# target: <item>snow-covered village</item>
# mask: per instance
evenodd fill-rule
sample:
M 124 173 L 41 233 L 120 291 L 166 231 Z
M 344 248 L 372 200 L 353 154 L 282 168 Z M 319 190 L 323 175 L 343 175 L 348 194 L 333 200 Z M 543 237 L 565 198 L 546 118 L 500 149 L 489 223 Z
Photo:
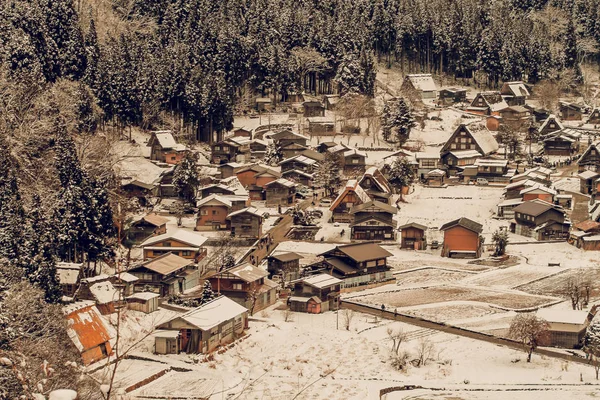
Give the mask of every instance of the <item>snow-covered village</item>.
M 0 5 L 0 399 L 69 400 L 215 399 L 501 400 L 600 398 L 600 2 L 596 0 L 244 0 L 52 0 L 4 0 Z

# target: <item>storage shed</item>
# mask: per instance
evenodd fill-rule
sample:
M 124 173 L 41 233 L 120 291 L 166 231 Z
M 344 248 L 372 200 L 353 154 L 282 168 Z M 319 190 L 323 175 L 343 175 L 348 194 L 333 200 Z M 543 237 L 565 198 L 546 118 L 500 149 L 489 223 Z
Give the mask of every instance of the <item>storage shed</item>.
M 318 296 L 306 297 L 299 297 L 293 296 L 288 299 L 288 303 L 291 311 L 308 313 L 317 314 L 321 313 L 321 306 L 322 302 Z
M 158 302 L 159 294 L 150 292 L 139 292 L 132 295 L 126 298 L 127 303 L 127 307 L 132 310 L 139 311 L 146 313 L 151 313 L 158 310 Z

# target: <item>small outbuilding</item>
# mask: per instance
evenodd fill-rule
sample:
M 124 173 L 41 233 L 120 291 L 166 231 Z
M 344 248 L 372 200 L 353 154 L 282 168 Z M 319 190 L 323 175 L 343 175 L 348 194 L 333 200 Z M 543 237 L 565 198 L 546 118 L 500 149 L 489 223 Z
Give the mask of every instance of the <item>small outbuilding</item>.
M 405 249 L 409 249 L 420 250 L 425 249 L 427 245 L 425 231 L 426 233 L 427 227 L 417 223 L 412 222 L 400 226 L 398 229 L 401 233 L 400 248 Z
M 158 310 L 158 302 L 159 294 L 151 292 L 139 292 L 131 295 L 126 298 L 127 308 L 133 310 L 143 312 L 148 314 Z
M 291 311 L 298 312 L 302 312 L 306 313 L 317 314 L 321 313 L 321 306 L 322 302 L 317 296 L 307 297 L 299 297 L 293 296 L 288 299 L 288 303 Z
M 433 170 L 428 172 L 425 176 L 426 182 L 428 186 L 432 186 L 439 187 L 444 186 L 445 182 L 446 172 L 443 170 L 439 169 L 435 169 Z
M 538 317 L 548 322 L 549 326 L 550 336 L 548 345 L 552 346 L 572 349 L 581 347 L 589 321 L 587 311 L 573 310 L 540 309 L 536 313 Z

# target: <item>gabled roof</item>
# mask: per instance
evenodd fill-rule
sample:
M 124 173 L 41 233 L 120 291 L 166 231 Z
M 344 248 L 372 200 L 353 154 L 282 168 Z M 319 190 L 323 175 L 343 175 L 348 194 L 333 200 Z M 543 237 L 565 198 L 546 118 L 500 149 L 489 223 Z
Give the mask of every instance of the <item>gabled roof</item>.
M 354 192 L 358 197 L 361 201 L 363 203 L 370 201 L 370 198 L 363 188 L 359 185 L 357 180 L 353 179 L 347 182 L 345 187 L 341 189 L 338 195 L 330 207 L 330 211 L 334 211 L 335 209 L 343 199 L 346 195 L 346 194 L 350 192 Z
M 248 310 L 234 301 L 224 296 L 221 296 L 201 306 L 182 315 L 177 316 L 169 321 L 158 326 L 160 328 L 166 328 L 171 321 L 181 320 L 190 325 L 205 331 L 215 327 L 240 315 L 247 312 Z
M 578 325 L 583 325 L 586 323 L 588 316 L 588 311 L 578 310 L 568 310 L 546 309 L 542 308 L 536 312 L 536 316 L 543 319 L 548 322 L 552 323 L 556 323 Z
M 592 149 L 597 151 L 595 152 L 600 155 L 600 142 L 596 142 L 590 144 L 581 156 L 578 161 L 578 163 L 579 165 L 579 161 L 584 159 L 590 153 Z
M 59 280 L 60 284 L 76 284 L 79 277 L 82 264 L 75 263 L 71 263 L 57 262 L 56 265 L 56 273 Z
M 578 177 L 581 179 L 587 180 L 588 179 L 592 179 L 597 177 L 600 176 L 600 174 L 594 171 L 590 170 L 586 170 L 578 174 Z
M 349 150 L 344 152 L 344 157 L 348 157 L 354 155 L 358 155 L 362 157 L 366 157 L 366 153 L 362 151 L 355 149 L 351 149 Z
M 311 158 L 307 157 L 303 155 L 296 155 L 294 156 L 283 160 L 278 164 L 281 165 L 292 161 L 296 161 L 306 165 L 313 165 L 317 163 L 317 161 Z
M 359 205 L 353 206 L 350 211 L 350 214 L 355 214 L 363 211 L 368 208 L 374 207 L 384 212 L 392 214 L 397 214 L 397 208 L 392 206 L 375 200 L 370 201 L 366 202 Z
M 442 225 L 439 229 L 440 231 L 444 231 L 448 229 L 452 228 L 456 226 L 460 226 L 464 228 L 479 234 L 483 231 L 483 225 L 464 217 L 454 220 Z
M 405 77 L 413 84 L 416 90 L 425 91 L 436 91 L 437 88 L 431 74 L 410 74 Z
M 256 174 L 255 177 L 267 176 L 271 176 L 277 178 L 281 177 L 281 173 L 275 170 L 268 168 L 263 171 Z
M 170 252 L 153 259 L 152 259 L 134 267 L 128 270 L 128 272 L 134 271 L 142 267 L 163 275 L 167 275 L 182 269 L 194 263 L 192 261 L 184 258 Z
M 372 180 L 378 188 L 380 192 L 387 193 L 391 193 L 391 187 L 388 180 L 385 177 L 377 167 L 369 167 L 365 172 L 359 181 L 359 185 L 367 178 Z
M 536 217 L 546 212 L 551 209 L 556 209 L 552 204 L 546 202 L 542 202 L 526 201 L 521 204 L 513 209 L 515 213 L 520 213 Z
M 210 203 L 213 203 L 210 205 L 214 205 L 214 203 L 221 204 L 229 208 L 230 207 L 232 206 L 232 202 L 223 196 L 218 194 L 212 194 L 208 196 L 201 199 L 196 203 L 197 207 L 201 207 L 206 205 Z
M 164 234 L 148 238 L 148 239 L 141 244 L 141 247 L 145 247 L 162 242 L 168 240 L 175 240 L 183 243 L 188 245 L 192 247 L 201 247 L 207 240 L 207 238 L 201 235 L 191 231 L 179 229 L 172 232 L 168 232 Z M 165 249 L 169 249 L 166 246 Z
M 409 222 L 411 223 L 404 224 L 398 227 L 398 230 L 400 230 L 412 227 L 415 228 L 419 229 L 424 231 L 427 230 L 427 227 L 423 225 L 413 222 Z
M 307 137 L 286 129 L 276 133 L 269 135 L 269 136 L 272 140 L 277 141 L 284 139 L 301 139 L 308 140 L 308 138 Z
M 259 212 L 257 208 L 250 206 L 252 207 L 247 207 L 243 209 L 228 214 L 226 218 L 229 219 L 234 216 L 240 215 L 241 214 L 248 213 L 254 215 L 258 217 L 263 218 L 263 214 Z
M 308 285 L 320 289 L 326 288 L 343 283 L 343 281 L 328 274 L 323 273 L 306 278 L 301 281 Z
M 156 214 L 152 213 L 146 215 L 140 220 L 146 222 L 154 226 L 159 227 L 165 225 L 169 222 L 169 220 Z
M 324 160 L 325 156 L 323 154 L 311 149 L 306 149 L 299 154 L 317 161 L 321 161 Z
M 297 260 L 304 258 L 296 253 L 292 252 L 284 252 L 286 253 L 273 254 L 268 257 L 273 258 L 279 261 L 284 262 L 290 261 Z
M 464 124 L 460 124 L 447 141 L 442 148 L 442 152 L 452 152 L 454 155 L 460 151 L 475 151 L 473 150 L 450 150 L 450 144 L 453 143 L 455 138 L 460 135 L 460 132 L 464 132 L 468 135 L 471 136 L 481 150 L 484 156 L 488 155 L 498 150 L 499 147 L 497 142 L 488 129 L 475 130 Z
M 310 174 L 300 170 L 294 169 L 290 170 L 288 170 L 283 172 L 282 175 L 285 176 L 295 174 L 303 176 L 307 178 L 312 179 L 314 178 L 314 174 Z
M 267 271 L 247 263 L 229 269 L 222 272 L 231 274 L 249 283 L 254 282 L 262 278 L 266 278 L 268 275 Z
M 349 149 L 350 148 L 342 143 L 340 143 L 332 147 L 330 147 L 326 150 L 330 153 L 337 153 L 343 151 L 345 151 Z
M 221 180 L 221 184 L 222 184 L 226 185 L 229 189 L 233 191 L 233 194 L 238 195 L 248 195 L 247 191 L 245 189 L 239 180 L 236 175 L 229 177 Z
M 584 232 L 588 232 L 600 230 L 600 223 L 592 220 L 588 219 L 573 226 L 577 229 Z
M 330 255 L 331 252 L 338 250 L 350 258 L 357 262 L 361 262 L 371 260 L 393 256 L 394 255 L 375 243 L 358 243 L 354 244 L 336 246 L 336 248 L 325 253 L 319 254 L 322 256 Z
M 403 149 L 400 149 L 383 158 L 385 159 L 393 157 L 401 157 L 412 158 L 416 156 L 416 153 Z M 439 154 L 438 157 L 439 159 Z
M 548 125 L 550 122 L 554 122 L 556 125 L 556 129 L 554 130 L 560 130 L 564 129 L 564 125 L 562 123 L 554 114 L 550 114 L 547 119 L 543 122 L 539 129 L 540 132 L 544 130 Z
M 532 191 L 536 191 L 538 190 L 549 194 L 556 195 L 557 191 L 546 186 L 541 184 L 535 184 L 520 191 L 521 195 L 532 192 Z
M 127 300 L 131 299 L 140 300 L 144 300 L 146 301 L 161 296 L 157 293 L 149 292 L 138 292 L 126 297 Z
M 234 194 L 235 192 L 236 191 L 232 188 L 226 185 L 221 183 L 216 183 L 218 184 L 210 184 L 202 187 L 197 190 L 202 191 L 212 188 L 218 188 L 222 190 L 231 193 L 229 194 Z
M 183 145 L 177 143 L 171 131 L 154 131 L 156 132 L 151 132 L 152 136 L 156 139 L 161 147 L 164 149 L 173 149 L 177 151 L 182 151 L 187 148 Z M 148 142 L 148 145 L 151 145 L 153 141 L 152 137 Z
M 110 281 L 104 281 L 102 282 L 95 283 L 89 286 L 89 290 L 98 304 L 105 304 L 121 300 L 120 299 L 120 291 L 114 287 Z
M 258 173 L 263 172 L 268 168 L 259 164 L 252 164 L 243 167 L 235 171 L 235 175 L 248 171 L 252 171 Z
M 426 176 L 445 176 L 446 174 L 447 173 L 443 170 L 439 169 L 435 169 L 426 173 Z
M 559 104 L 562 107 L 568 108 L 573 110 L 577 112 L 583 112 L 584 106 L 583 106 L 579 104 L 562 101 L 560 101 Z
M 297 184 L 284 178 L 279 178 L 279 179 L 269 182 L 264 185 L 266 187 L 273 185 L 280 185 L 285 187 L 290 188 L 297 186 Z
M 530 94 L 526 86 L 522 81 L 515 81 L 513 82 L 504 82 L 501 90 L 502 94 L 506 95 L 510 95 L 518 97 L 528 97 Z
M 489 108 L 493 111 L 497 111 L 504 108 L 508 107 L 508 105 L 504 99 L 499 91 L 490 91 L 486 92 L 482 92 L 478 93 L 473 101 L 467 110 L 472 109 L 480 109 L 482 108 L 476 100 L 480 97 L 484 100 L 485 108 Z

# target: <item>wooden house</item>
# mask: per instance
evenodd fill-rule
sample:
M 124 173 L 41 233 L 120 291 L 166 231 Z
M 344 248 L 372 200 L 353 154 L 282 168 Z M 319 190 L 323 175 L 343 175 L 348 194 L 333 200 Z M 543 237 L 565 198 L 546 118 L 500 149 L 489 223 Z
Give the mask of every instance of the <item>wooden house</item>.
M 257 183 L 256 175 L 267 170 L 269 168 L 263 165 L 257 164 L 250 164 L 252 165 L 247 165 L 236 170 L 235 175 L 238 179 L 241 185 L 245 187 L 252 185 L 256 185 Z
M 590 143 L 588 147 L 580 157 L 577 162 L 579 172 L 587 171 L 587 170 L 600 173 L 600 142 L 593 142 L 595 143 Z
M 217 168 L 219 169 L 220 173 L 220 178 L 223 179 L 231 177 L 235 175 L 235 171 L 245 166 L 242 164 L 235 162 L 229 162 L 231 163 L 220 164 Z
M 163 162 L 169 164 L 178 164 L 183 158 L 188 149 L 185 145 L 177 143 L 171 131 L 156 131 L 152 133 L 147 145 L 150 147 L 150 159 L 153 160 Z
M 251 161 L 252 159 L 253 158 L 259 160 L 263 160 L 267 150 L 268 144 L 264 141 L 260 139 L 254 139 L 249 142 L 249 149 L 251 157 Z
M 340 193 L 331 205 L 330 210 L 332 213 L 332 218 L 334 222 L 345 222 L 350 223 L 354 220 L 353 216 L 350 212 L 351 208 L 361 204 L 369 202 L 370 198 L 363 188 L 359 185 L 357 180 L 353 179 L 347 182 L 345 187 L 341 189 Z
M 172 319 L 157 326 L 158 329 L 178 333 L 170 337 L 163 335 L 155 336 L 155 351 L 159 354 L 167 354 L 183 352 L 190 354 L 200 353 L 207 354 L 222 346 L 227 345 L 243 335 L 244 330 L 248 328 L 248 310 L 234 301 L 224 296 L 220 296 L 186 313 L 177 316 Z M 168 339 L 172 339 L 171 347 L 167 343 Z
M 510 232 L 524 236 L 531 237 L 538 240 L 568 239 L 570 224 L 566 218 L 564 210 L 561 208 L 545 201 L 534 200 L 532 201 L 526 201 L 514 208 L 515 220 L 510 222 Z
M 307 147 L 297 143 L 288 143 L 282 146 L 281 147 L 281 152 L 284 158 L 288 158 L 293 157 L 302 153 L 306 150 L 307 150 Z
M 522 173 L 512 176 L 509 180 L 511 184 L 521 181 L 526 181 L 528 180 L 543 184 L 547 186 L 551 184 L 551 175 L 553 171 L 551 169 L 539 166 L 527 170 Z
M 530 93 L 523 81 L 514 81 L 512 82 L 504 82 L 500 90 L 500 92 L 503 98 L 509 106 L 521 106 L 525 105 L 526 101 L 529 97 Z
M 484 178 L 489 181 L 506 183 L 509 181 L 509 177 L 507 176 L 508 170 L 508 160 L 504 159 L 484 158 L 479 158 L 473 164 L 476 168 L 476 178 Z
M 232 132 L 234 137 L 243 137 L 251 139 L 252 137 L 252 130 L 245 127 L 234 127 Z
M 259 112 L 267 112 L 272 111 L 273 107 L 273 103 L 271 99 L 262 97 L 263 98 L 258 98 L 255 100 L 256 110 Z
M 415 91 L 419 94 L 421 99 L 437 99 L 437 88 L 435 83 L 431 74 L 410 74 L 405 76 L 404 80 L 400 89 L 402 92 L 407 91 Z
M 268 183 L 276 180 L 280 178 L 281 178 L 281 173 L 269 168 L 268 168 L 263 171 L 256 174 L 255 177 L 256 182 L 254 183 L 258 186 L 262 188 Z
M 283 174 L 284 176 L 287 171 L 296 170 L 304 172 L 310 174 L 314 173 L 318 163 L 316 160 L 303 155 L 298 155 L 293 157 L 282 160 L 279 164 L 281 167 L 282 176 Z
M 230 138 L 219 141 L 211 145 L 211 163 L 216 164 L 223 164 L 232 162 L 236 162 L 239 156 L 250 152 L 250 139 L 243 137 L 230 137 Z
M 212 195 L 235 195 L 237 190 L 223 183 L 215 183 L 203 186 L 198 189 L 198 197 L 202 199 L 208 197 Z
M 296 183 L 309 187 L 313 186 L 314 174 L 305 172 L 300 170 L 294 170 L 288 170 L 282 173 L 283 178 Z
M 578 104 L 560 101 L 559 104 L 559 109 L 560 115 L 562 120 L 567 121 L 581 121 L 584 111 L 584 107 Z
M 570 156 L 577 152 L 579 148 L 577 140 L 566 134 L 561 131 L 557 131 L 547 135 L 542 139 L 544 146 L 544 154 L 548 155 L 563 156 Z
M 272 141 L 278 145 L 283 148 L 290 144 L 296 144 L 300 145 L 306 149 L 308 145 L 308 138 L 292 131 L 288 129 L 284 129 L 276 133 L 269 134 L 268 136 Z
M 230 213 L 227 217 L 231 231 L 231 235 L 240 238 L 257 239 L 262 236 L 262 229 L 263 217 L 256 207 L 249 207 Z
M 600 108 L 596 107 L 597 108 L 594 108 L 590 114 L 586 123 L 591 124 L 600 124 Z
M 540 137 L 544 137 L 551 133 L 563 130 L 564 126 L 560 120 L 553 114 L 550 114 L 544 121 L 541 125 L 538 130 Z
M 276 291 L 278 286 L 276 283 L 267 278 L 268 272 L 262 269 L 246 263 L 218 273 L 209 278 L 212 287 L 214 291 L 227 297 L 248 309 L 253 314 L 273 304 L 277 301 L 277 295 Z
M 398 228 L 401 237 L 400 242 L 400 248 L 405 249 L 418 250 L 422 250 L 426 249 L 427 244 L 426 237 L 426 233 L 427 227 L 423 225 L 416 223 L 408 223 L 400 226 Z
M 376 200 L 385 204 L 389 204 L 392 198 L 392 187 L 381 171 L 376 167 L 371 167 L 365 171 L 365 172 L 358 182 L 359 186 L 361 186 L 372 200 Z
M 555 190 L 540 184 L 536 184 L 529 187 L 523 188 L 520 192 L 521 197 L 523 201 L 529 201 L 538 199 L 550 203 L 554 203 L 554 196 L 558 195 Z
M 275 205 L 288 206 L 294 204 L 296 192 L 297 184 L 284 178 L 280 178 L 264 185 L 266 204 L 269 205 Z
M 455 172 L 469 165 L 473 165 L 477 159 L 491 154 L 497 151 L 499 147 L 495 139 L 487 129 L 479 130 L 472 130 L 467 125 L 461 124 L 454 132 L 446 142 L 440 152 L 442 164 L 446 166 L 450 170 Z
M 309 100 L 302 103 L 304 112 L 303 113 L 304 117 L 323 117 L 325 114 L 325 108 L 321 102 L 316 100 Z
M 108 357 L 113 353 L 110 341 L 115 337 L 116 333 L 112 327 L 105 322 L 93 301 L 81 301 L 69 305 L 62 308 L 65 315 L 67 332 L 73 343 L 81 355 L 82 361 L 84 365 L 89 365 L 93 363 L 104 359 Z
M 152 183 L 147 183 L 137 180 L 132 180 L 122 185 L 121 188 L 127 197 L 132 198 L 137 198 L 141 206 L 146 206 L 148 203 L 148 199 L 157 195 L 158 193 L 158 189 L 156 185 Z
M 500 116 L 502 119 L 502 125 L 507 127 L 515 131 L 522 132 L 526 131 L 529 127 L 531 123 L 531 114 L 529 110 L 521 105 L 513 105 L 505 108 L 499 111 Z
M 319 254 L 324 259 L 320 263 L 321 267 L 331 275 L 343 281 L 342 288 L 362 285 L 372 283 L 385 281 L 393 279 L 390 268 L 387 264 L 387 258 L 393 254 L 374 243 L 357 243 L 359 244 L 340 245 L 329 251 Z
M 435 169 L 430 171 L 425 174 L 425 181 L 428 186 L 437 187 L 441 187 L 445 185 L 446 173 L 446 171 L 439 169 Z
M 123 300 L 120 291 L 112 285 L 111 276 L 104 274 L 93 277 L 81 279 L 79 286 L 73 296 L 75 300 L 89 300 L 94 301 L 101 314 L 106 315 L 114 313 Z
M 329 148 L 332 148 L 338 145 L 338 143 L 331 141 L 326 141 L 318 144 L 318 145 L 316 148 L 319 153 L 327 153 Z
M 166 225 L 169 220 L 156 214 L 152 213 L 146 215 L 136 222 L 132 223 L 127 233 L 127 238 L 137 244 L 138 244 L 152 236 L 162 235 L 166 233 Z
M 168 233 L 152 237 L 148 239 L 141 244 L 144 260 L 156 258 L 168 253 L 172 253 L 189 260 L 193 260 L 194 262 L 198 262 L 206 256 L 206 250 L 203 246 L 207 238 L 194 232 L 181 229 Z
M 199 284 L 199 273 L 192 260 L 186 259 L 172 253 L 167 253 L 161 256 L 142 263 L 129 269 L 127 272 L 139 278 L 134 285 L 134 292 L 150 291 L 160 295 L 161 297 L 181 293 Z
M 110 280 L 114 287 L 120 291 L 123 296 L 128 296 L 134 293 L 135 284 L 139 279 L 135 276 L 125 271 L 122 271 L 117 273 L 110 276 Z
M 268 258 L 268 265 L 267 269 L 271 277 L 274 275 L 280 275 L 283 282 L 287 282 L 298 279 L 300 275 L 300 261 L 303 257 L 293 252 L 281 253 L 271 254 Z
M 196 222 L 195 230 L 199 231 L 212 230 L 224 230 L 229 229 L 227 218 L 226 218 L 232 208 L 232 202 L 225 196 L 217 195 L 213 194 L 198 201 L 197 204 L 198 212 Z
M 441 253 L 442 257 L 477 258 L 481 257 L 482 245 L 481 233 L 483 229 L 483 225 L 464 217 L 448 222 L 440 227 L 440 231 L 444 231 L 444 238 Z
M 336 132 L 334 119 L 328 117 L 320 116 L 316 116 L 307 118 L 308 124 L 308 130 L 310 134 L 315 135 L 330 135 Z
M 347 174 L 361 174 L 365 171 L 366 159 L 366 153 L 362 151 L 355 149 L 351 149 L 343 153 L 343 160 L 344 172 Z
M 78 263 L 74 263 L 58 262 L 56 265 L 56 273 L 61 289 L 62 295 L 65 297 L 72 298 L 77 290 L 81 276 L 82 264 Z
M 498 218 L 510 219 L 514 218 L 514 209 L 518 206 L 524 202 L 520 197 L 513 198 L 507 199 L 501 202 L 497 206 L 497 212 L 496 214 Z
M 142 312 L 148 314 L 154 312 L 158 310 L 159 302 L 158 303 L 159 294 L 151 292 L 139 292 L 131 295 L 126 298 L 127 308 L 133 310 Z
M 332 310 L 337 310 L 339 305 L 339 297 L 343 281 L 329 274 L 322 273 L 304 278 L 294 283 L 293 296 L 289 302 L 291 311 L 314 313 L 320 313 Z
M 499 91 L 491 91 L 487 92 L 479 92 L 471 103 L 466 109 L 468 112 L 481 115 L 499 115 L 499 111 L 509 106 L 504 99 Z
M 337 105 L 340 99 L 340 95 L 335 95 L 331 94 L 329 95 L 324 95 L 323 99 L 323 103 L 326 109 L 331 111 L 335 111 Z
M 350 225 L 351 231 L 351 240 L 394 240 L 395 236 L 396 222 L 393 218 L 397 212 L 397 208 L 386 203 L 371 200 L 365 203 L 353 206 L 350 210 L 350 214 L 354 217 L 353 221 Z
M 467 91 L 466 89 L 452 88 L 444 88 L 439 91 L 439 104 L 443 106 L 449 106 L 458 103 L 462 103 L 466 102 Z
M 419 179 L 425 179 L 426 174 L 434 170 L 443 168 L 439 152 L 418 152 L 414 154 L 414 158 L 416 162 L 416 172 Z
M 590 322 L 589 312 L 581 310 L 561 310 L 544 308 L 540 308 L 536 313 L 537 317 L 546 321 L 549 325 L 549 335 L 548 342 L 542 345 L 569 349 L 580 348 L 583 344 L 586 330 Z
M 600 222 L 588 219 L 573 226 L 569 236 L 568 242 L 578 248 L 585 250 L 593 250 L 597 251 L 600 250 Z

